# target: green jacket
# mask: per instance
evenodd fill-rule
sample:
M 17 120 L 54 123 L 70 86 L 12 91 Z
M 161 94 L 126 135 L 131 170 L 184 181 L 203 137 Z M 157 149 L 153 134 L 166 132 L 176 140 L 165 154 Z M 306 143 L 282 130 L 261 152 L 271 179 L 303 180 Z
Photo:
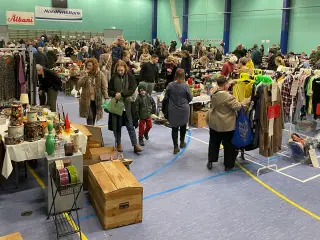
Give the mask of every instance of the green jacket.
M 136 102 L 137 110 L 137 114 L 139 119 L 144 120 L 150 117 L 151 115 L 156 113 L 156 107 L 155 102 L 152 97 L 148 94 L 147 94 L 144 96 L 143 96 L 139 94 L 137 97 Z

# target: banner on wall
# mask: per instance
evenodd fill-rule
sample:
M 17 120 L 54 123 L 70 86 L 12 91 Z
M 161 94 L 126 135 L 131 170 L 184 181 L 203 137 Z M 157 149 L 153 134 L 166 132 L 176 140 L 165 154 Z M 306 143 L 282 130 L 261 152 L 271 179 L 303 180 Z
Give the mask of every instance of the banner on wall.
M 59 8 L 58 8 L 36 6 L 35 9 L 35 19 L 37 20 L 56 21 L 61 21 L 78 22 L 82 22 L 82 10 L 80 9 Z
M 34 14 L 33 12 L 29 12 L 11 11 L 6 11 L 7 24 L 24 25 L 34 25 Z

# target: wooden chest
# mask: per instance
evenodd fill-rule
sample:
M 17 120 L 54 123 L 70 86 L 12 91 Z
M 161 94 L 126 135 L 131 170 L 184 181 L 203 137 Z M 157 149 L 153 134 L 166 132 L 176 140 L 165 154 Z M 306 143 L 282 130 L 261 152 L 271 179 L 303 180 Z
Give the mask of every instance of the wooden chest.
M 0 237 L 0 240 L 23 240 L 23 239 L 19 232 L 15 232 L 17 233 L 12 233 L 12 234 Z
M 142 222 L 142 212 L 143 190 L 142 186 L 120 160 L 102 162 L 89 167 L 89 179 L 88 187 L 90 199 L 98 217 L 104 229 L 110 229 L 118 227 Z
M 206 117 L 207 113 L 207 111 L 206 111 L 200 110 L 202 111 L 197 111 L 193 113 L 193 118 L 192 125 L 197 128 L 202 128 L 207 127 Z

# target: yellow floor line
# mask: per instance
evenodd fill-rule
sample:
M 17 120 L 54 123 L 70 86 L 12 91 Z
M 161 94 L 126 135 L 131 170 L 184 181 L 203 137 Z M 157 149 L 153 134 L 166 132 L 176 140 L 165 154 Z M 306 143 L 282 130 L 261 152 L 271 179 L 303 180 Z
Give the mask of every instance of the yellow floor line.
M 44 183 L 39 177 L 33 169 L 27 164 L 27 168 L 31 174 L 36 180 L 40 186 L 44 189 L 45 189 L 45 185 Z M 67 213 L 65 213 L 63 214 L 66 219 L 67 219 L 70 224 L 74 229 L 75 230 L 79 230 L 77 225 L 76 224 L 70 217 Z M 81 239 L 84 240 L 88 240 L 86 236 L 85 236 L 83 232 L 81 232 Z M 80 236 L 80 233 L 77 234 Z
M 305 213 L 316 219 L 320 221 L 320 216 L 317 215 L 306 209 L 293 201 L 289 199 L 285 196 L 268 185 L 255 176 L 240 164 L 241 163 L 236 162 L 237 166 L 240 168 L 248 175 L 264 187 L 288 203 L 292 205 Z

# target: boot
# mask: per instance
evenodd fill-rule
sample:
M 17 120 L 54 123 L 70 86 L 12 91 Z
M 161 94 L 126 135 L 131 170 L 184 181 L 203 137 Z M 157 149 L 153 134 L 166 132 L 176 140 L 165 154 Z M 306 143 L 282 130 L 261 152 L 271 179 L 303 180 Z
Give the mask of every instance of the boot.
M 212 162 L 208 162 L 207 164 L 207 168 L 210 170 L 212 170 L 213 166 L 213 163 Z
M 149 140 L 149 137 L 148 132 L 145 132 L 144 135 L 145 139 L 148 140 Z
M 178 146 L 174 146 L 173 154 L 175 154 L 175 155 L 179 153 L 180 151 L 179 147 Z
M 134 148 L 134 153 L 137 154 L 138 154 L 143 151 L 138 145 L 135 145 Z
M 185 143 L 184 141 L 180 143 L 180 149 L 182 149 L 186 147 L 186 141 Z
M 143 136 L 141 138 L 139 135 L 139 145 L 141 146 L 145 146 Z
M 123 149 L 121 144 L 118 144 L 117 147 L 117 151 L 121 153 L 123 152 Z

